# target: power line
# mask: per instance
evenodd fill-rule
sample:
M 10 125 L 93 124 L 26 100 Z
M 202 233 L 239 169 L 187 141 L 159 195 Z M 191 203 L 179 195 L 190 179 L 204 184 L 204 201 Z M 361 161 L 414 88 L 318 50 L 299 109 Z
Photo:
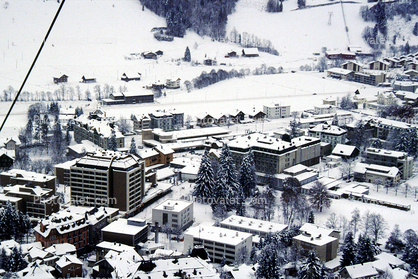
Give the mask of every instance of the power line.
M 61 3 L 53 20 L 38 51 L 22 83 L 6 115 L 1 126 L 0 127 L 0 132 L 1 132 L 13 108 L 26 82 L 29 77 L 32 70 L 35 65 L 38 58 L 52 29 L 61 10 L 65 1 L 66 0 L 61 0 Z

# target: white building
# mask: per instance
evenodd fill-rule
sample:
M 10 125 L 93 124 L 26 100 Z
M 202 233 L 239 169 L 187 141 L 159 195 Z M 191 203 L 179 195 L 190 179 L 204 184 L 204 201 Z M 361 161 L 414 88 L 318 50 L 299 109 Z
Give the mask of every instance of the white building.
M 326 142 L 331 144 L 333 149 L 337 144 L 343 144 L 345 143 L 347 131 L 339 127 L 334 125 L 322 124 L 318 124 L 313 128 L 308 130 L 308 136 L 313 137 L 320 138 L 322 142 Z
M 213 262 L 221 262 L 224 257 L 227 264 L 234 263 L 247 254 L 248 257 L 252 247 L 252 234 L 244 232 L 240 232 L 224 228 L 207 225 L 202 225 L 189 228 L 184 234 L 184 253 L 187 253 L 197 245 L 202 245 L 205 249 Z
M 315 114 L 321 115 L 324 114 L 335 114 L 337 111 L 337 107 L 335 105 L 331 105 L 325 104 L 324 105 L 316 106 L 314 106 L 314 110 Z
M 232 215 L 221 222 L 220 225 L 221 227 L 233 230 L 250 233 L 253 235 L 264 236 L 269 233 L 280 232 L 284 230 L 288 227 L 287 225 L 251 218 L 234 215 Z
M 270 119 L 274 119 L 290 117 L 290 106 L 282 106 L 279 104 L 273 104 L 268 106 L 264 105 L 263 107 L 263 111 L 266 115 L 266 117 Z
M 179 228 L 183 230 L 190 226 L 193 222 L 193 202 L 174 200 L 168 199 L 163 202 L 152 209 L 152 222 L 154 225 L 157 221 L 159 226 L 165 225 L 169 228 Z

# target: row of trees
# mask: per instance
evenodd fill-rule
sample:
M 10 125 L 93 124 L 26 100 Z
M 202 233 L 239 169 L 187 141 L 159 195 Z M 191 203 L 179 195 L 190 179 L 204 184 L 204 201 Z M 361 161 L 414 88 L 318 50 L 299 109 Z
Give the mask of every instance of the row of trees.
M 105 98 L 109 98 L 110 94 L 115 92 L 115 88 L 106 84 L 102 87 L 99 85 L 95 85 L 92 92 L 88 89 L 83 92 L 78 84 L 74 87 L 61 84 L 57 90 L 51 91 L 39 91 L 31 92 L 25 91 L 20 93 L 18 100 L 23 102 L 32 101 L 64 101 L 85 100 L 90 101 L 94 98 L 98 100 Z M 8 86 L 8 88 L 4 89 L 2 95 L 0 95 L 0 101 L 6 102 L 13 101 L 16 96 L 17 92 L 12 86 Z M 126 91 L 124 87 L 120 87 L 119 90 L 121 92 Z
M 21 212 L 14 209 L 10 202 L 7 202 L 5 207 L 0 210 L 0 239 L 5 240 L 14 239 L 19 241 L 30 231 L 31 225 L 29 217 Z
M 228 40 L 241 46 L 245 48 L 258 48 L 258 50 L 269 53 L 275 55 L 279 55 L 278 51 L 276 50 L 270 40 L 262 39 L 253 34 L 250 34 L 246 32 L 241 33 L 237 31 L 235 27 L 233 27 L 227 39 Z M 282 8 L 282 1 L 278 0 L 274 0 L 272 1 L 276 1 L 280 4 Z

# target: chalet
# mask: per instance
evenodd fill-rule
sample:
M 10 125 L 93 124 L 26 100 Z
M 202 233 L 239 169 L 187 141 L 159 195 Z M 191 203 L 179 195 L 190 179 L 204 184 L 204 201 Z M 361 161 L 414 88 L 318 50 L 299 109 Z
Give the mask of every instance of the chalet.
M 332 155 L 337 156 L 345 160 L 350 159 L 357 157 L 360 153 L 359 149 L 355 146 L 342 144 L 337 144 L 333 150 L 332 151 Z
M 406 91 L 397 91 L 395 94 L 398 98 L 404 101 L 404 105 L 405 104 L 411 105 L 415 107 L 418 106 L 418 94 Z
M 0 170 L 6 170 L 10 169 L 13 165 L 15 157 L 13 151 L 13 156 L 10 151 L 5 149 L 6 148 L 1 148 L 0 151 Z
M 143 55 L 144 59 L 157 59 L 157 54 L 153 52 L 145 52 L 141 55 Z
M 350 62 L 347 62 L 343 64 L 342 63 L 342 68 L 348 70 L 350 70 L 356 72 L 362 72 L 363 70 L 363 66 L 358 63 L 352 61 L 348 61 Z
M 237 52 L 235 51 L 230 51 L 232 52 L 228 52 L 226 56 L 225 54 L 225 58 L 232 58 L 237 57 Z
M 242 51 L 242 56 L 247 57 L 257 57 L 259 56 L 259 52 L 257 48 L 244 48 Z
M 413 69 L 411 69 L 406 71 L 405 70 L 404 74 L 412 77 L 418 76 L 418 71 Z
M 237 110 L 233 111 L 233 112 L 229 114 L 231 119 L 234 123 L 238 123 L 243 120 L 244 120 L 245 117 L 245 113 L 239 110 Z
M 207 66 L 213 66 L 217 65 L 217 61 L 214 59 L 206 58 L 208 59 L 204 59 L 203 64 Z
M 81 277 L 82 277 L 83 270 L 82 268 L 83 264 L 76 256 L 72 255 L 64 255 L 55 263 L 55 267 L 59 274 L 58 278 Z
M 81 79 L 80 83 L 94 83 L 96 82 L 96 78 L 85 78 L 84 74 Z
M 372 164 L 357 163 L 353 169 L 354 177 L 357 181 L 364 182 L 372 183 L 374 180 L 379 179 L 382 181 L 393 183 L 399 182 L 401 174 L 397 167 L 390 167 Z
M 19 152 L 20 148 L 21 142 L 17 136 L 11 136 L 13 137 L 0 138 L 0 149 L 3 148 L 10 151 L 14 151 L 14 155 L 12 156 L 17 156 Z
M 176 89 L 180 88 L 180 80 L 182 79 L 178 78 L 175 80 L 168 79 L 167 78 L 165 87 L 168 89 Z
M 368 64 L 370 70 L 374 70 L 387 71 L 389 67 L 389 63 L 381 61 L 373 61 Z
M 55 84 L 64 83 L 68 82 L 68 76 L 64 74 L 63 76 L 62 74 L 62 76 L 58 78 L 54 77 L 53 80 L 53 81 Z
M 247 114 L 250 119 L 259 120 L 261 119 L 262 120 L 266 117 L 266 113 L 265 113 L 262 111 L 255 111 L 253 112 L 247 113 Z
M 196 125 L 202 127 L 208 127 L 212 126 L 215 122 L 215 118 L 210 115 L 211 114 L 204 113 L 202 114 L 198 114 L 200 115 L 196 116 L 196 121 L 197 121 Z
M 383 61 L 389 64 L 389 68 L 395 68 L 399 67 L 399 59 L 395 58 L 396 57 L 393 57 L 389 58 L 384 58 Z
M 139 81 L 141 78 L 141 73 L 137 72 L 137 73 L 128 74 L 124 73 L 123 74 L 121 78 L 121 80 L 126 81 L 124 82 L 135 81 Z

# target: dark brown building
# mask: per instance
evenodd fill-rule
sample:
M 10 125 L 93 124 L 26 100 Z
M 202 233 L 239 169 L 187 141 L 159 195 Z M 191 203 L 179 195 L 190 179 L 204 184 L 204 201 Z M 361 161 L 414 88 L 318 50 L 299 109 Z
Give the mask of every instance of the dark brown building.
M 53 81 L 55 84 L 64 83 L 68 82 L 68 76 L 64 74 L 63 76 L 62 74 L 62 76 L 58 78 L 54 77 L 53 80 Z
M 38 186 L 44 188 L 52 189 L 55 194 L 56 182 L 56 177 L 23 170 L 17 169 L 12 169 L 8 171 L 0 173 L 0 186 L 15 185 L 25 185 Z

